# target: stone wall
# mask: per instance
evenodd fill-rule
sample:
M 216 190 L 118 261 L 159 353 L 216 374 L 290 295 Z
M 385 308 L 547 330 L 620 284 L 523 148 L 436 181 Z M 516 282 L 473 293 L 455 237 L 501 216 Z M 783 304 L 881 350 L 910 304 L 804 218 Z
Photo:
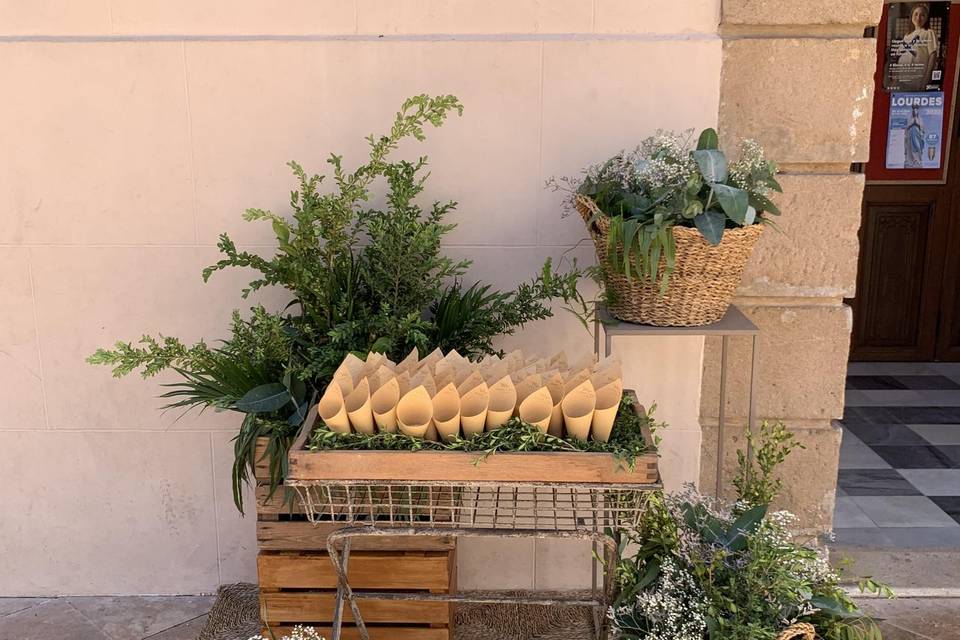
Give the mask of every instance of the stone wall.
M 807 448 L 796 452 L 786 466 L 783 505 L 801 515 L 803 526 L 815 532 L 831 528 L 840 435 L 834 420 L 841 417 L 852 314 L 842 299 L 854 296 L 863 176 L 849 172 L 851 163 L 867 161 L 876 41 L 863 37 L 865 27 L 877 23 L 883 3 L 876 0 L 827 1 L 823 0 L 724 0 L 720 31 L 724 41 L 719 123 L 727 142 L 743 137 L 758 139 L 782 168 L 784 194 L 774 199 L 784 214 L 777 221 L 781 233 L 767 229 L 751 259 L 736 302 L 760 328 L 756 407 L 760 418 L 783 419 Z M 735 469 L 735 449 L 743 444 L 749 377 L 749 345 L 745 339 L 731 339 L 725 478 L 729 481 Z M 709 488 L 715 481 L 718 403 L 719 339 L 710 339 L 706 344 L 701 412 L 704 436 L 701 482 Z

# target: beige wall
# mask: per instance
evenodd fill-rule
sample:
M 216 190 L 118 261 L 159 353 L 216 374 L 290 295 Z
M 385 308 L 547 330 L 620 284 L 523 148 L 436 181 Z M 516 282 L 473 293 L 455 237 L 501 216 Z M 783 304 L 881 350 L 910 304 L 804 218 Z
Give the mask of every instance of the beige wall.
M 456 93 L 467 106 L 463 119 L 451 121 L 421 148 L 432 160 L 431 198 L 459 200 L 449 252 L 477 260 L 475 275 L 505 287 L 529 276 L 545 255 L 558 256 L 585 236 L 578 219 L 559 219 L 558 196 L 542 189 L 545 177 L 575 172 L 661 127 L 678 129 L 716 125 L 721 61 L 717 0 L 408 1 L 364 0 L 227 1 L 0 0 L 0 141 L 0 452 L 0 595 L 211 592 L 221 582 L 253 578 L 253 520 L 240 520 L 230 501 L 229 470 L 236 419 L 223 413 L 184 417 L 158 413 L 158 385 L 133 378 L 118 381 L 82 361 L 97 346 L 157 331 L 190 339 L 221 336 L 245 274 L 219 275 L 203 286 L 199 270 L 216 259 L 216 234 L 228 230 L 245 247 L 264 248 L 272 242 L 269 229 L 242 222 L 239 214 L 249 205 L 285 211 L 291 181 L 284 163 L 293 158 L 318 171 L 330 150 L 356 161 L 365 134 L 385 128 L 401 99 L 416 92 Z M 702 353 L 698 344 L 659 344 L 635 354 L 631 382 L 676 426 L 675 460 L 691 465 L 678 474 L 695 479 L 699 436 L 697 405 Z M 493 570 L 481 552 L 462 547 L 461 583 L 492 573 L 499 584 L 572 587 L 587 569 L 570 548 L 524 542 L 499 548 Z M 541 348 L 589 349 L 592 342 L 570 319 L 544 322 L 514 339 Z M 669 376 L 656 376 L 639 364 L 673 362 Z M 589 259 L 589 244 L 577 251 Z
M 783 419 L 807 449 L 793 454 L 783 469 L 788 480 L 781 502 L 800 515 L 803 525 L 816 534 L 830 529 L 834 504 L 840 433 L 833 421 L 841 417 L 852 314 L 842 299 L 854 296 L 863 177 L 850 172 L 850 163 L 867 161 L 872 103 L 876 40 L 863 38 L 864 28 L 878 22 L 882 5 L 878 0 L 856 0 L 840 3 L 824 0 L 724 0 L 720 32 L 724 39 L 719 121 L 727 137 L 747 134 L 760 140 L 785 173 L 781 180 L 785 194 L 777 199 L 784 216 L 778 220 L 782 233 L 766 231 L 750 261 L 737 302 L 761 329 L 757 407 L 761 418 Z M 718 394 L 719 343 L 711 339 L 706 346 L 701 411 L 705 434 L 701 480 L 710 487 L 714 483 Z M 730 365 L 733 372 L 727 411 L 735 423 L 745 424 L 749 355 L 745 340 L 733 340 Z M 742 429 L 728 430 L 726 478 L 734 472 L 736 446 L 743 446 Z

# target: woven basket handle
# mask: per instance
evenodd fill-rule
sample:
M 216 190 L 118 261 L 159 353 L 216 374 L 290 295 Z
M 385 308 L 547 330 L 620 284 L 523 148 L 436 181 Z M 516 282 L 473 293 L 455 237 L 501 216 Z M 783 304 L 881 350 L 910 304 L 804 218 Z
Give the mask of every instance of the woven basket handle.
M 776 640 L 815 640 L 816 633 L 815 629 L 812 625 L 805 623 L 796 623 L 783 631 L 777 636 Z
M 588 228 L 588 231 L 592 234 L 596 234 L 603 233 L 596 220 L 602 213 L 592 199 L 586 196 L 577 194 L 575 198 L 576 209 L 583 219 Z

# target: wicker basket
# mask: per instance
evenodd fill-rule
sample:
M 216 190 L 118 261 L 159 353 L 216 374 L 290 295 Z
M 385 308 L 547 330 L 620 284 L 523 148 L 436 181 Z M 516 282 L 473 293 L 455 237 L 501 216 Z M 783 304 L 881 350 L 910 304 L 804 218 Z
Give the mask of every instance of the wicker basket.
M 796 623 L 783 631 L 777 636 L 776 640 L 815 640 L 816 636 L 816 632 L 814 627 L 807 623 Z
M 623 273 L 611 268 L 607 256 L 607 244 L 610 223 L 608 217 L 602 214 L 591 198 L 578 195 L 576 199 L 577 209 L 588 225 L 604 275 L 610 314 L 617 318 L 629 322 L 661 326 L 699 326 L 713 323 L 721 319 L 728 308 L 741 281 L 744 268 L 764 226 L 757 224 L 725 231 L 721 243 L 715 247 L 707 242 L 696 228 L 673 226 L 672 231 L 676 247 L 674 268 L 666 291 L 661 294 L 659 285 L 637 276 L 628 279 Z M 658 282 L 665 270 L 665 259 L 661 258 L 658 270 Z M 622 257 L 622 245 L 616 252 Z

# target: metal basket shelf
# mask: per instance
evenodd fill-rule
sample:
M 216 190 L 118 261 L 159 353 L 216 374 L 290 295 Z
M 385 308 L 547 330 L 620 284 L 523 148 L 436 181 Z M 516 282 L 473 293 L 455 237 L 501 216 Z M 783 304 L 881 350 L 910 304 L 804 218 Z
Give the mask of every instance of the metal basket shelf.
M 601 535 L 610 528 L 621 528 L 635 523 L 642 513 L 648 492 L 655 486 L 638 485 L 535 483 L 358 481 L 287 481 L 296 491 L 309 521 L 315 524 L 321 522 L 338 522 L 347 526 L 446 529 L 478 529 L 498 531 L 527 530 L 542 532 L 576 532 L 582 536 Z

